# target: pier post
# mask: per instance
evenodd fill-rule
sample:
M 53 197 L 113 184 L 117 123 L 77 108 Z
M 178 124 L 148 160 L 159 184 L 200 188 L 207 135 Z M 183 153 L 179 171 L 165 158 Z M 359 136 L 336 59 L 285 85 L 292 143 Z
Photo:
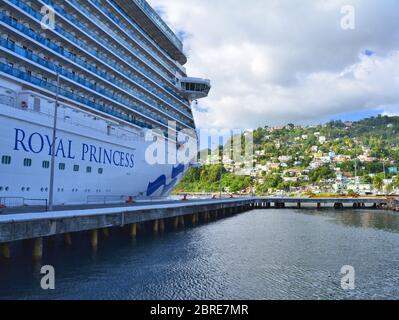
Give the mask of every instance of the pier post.
M 92 230 L 91 233 L 90 239 L 90 243 L 92 247 L 93 248 L 97 248 L 98 244 L 98 230 L 96 229 L 97 230 Z
M 71 246 L 72 244 L 72 238 L 70 233 L 66 233 L 65 235 L 64 233 L 64 244 L 67 246 Z
M 321 203 L 317 203 L 317 209 L 321 209 Z
M 136 238 L 137 234 L 137 224 L 132 224 L 130 227 L 130 235 L 132 238 Z
M 196 214 L 193 214 L 192 217 L 192 225 L 196 225 L 197 221 L 196 220 Z
M 176 231 L 179 227 L 179 218 L 177 215 L 174 219 L 174 228 Z
M 301 209 L 301 202 L 298 202 L 297 204 L 297 208 L 300 209 Z
M 42 258 L 43 254 L 43 238 L 37 238 L 32 241 L 34 241 L 33 246 L 33 259 L 37 260 Z
M 1 254 L 2 258 L 6 259 L 10 259 L 11 256 L 9 244 L 7 243 L 2 243 L 1 246 Z
M 157 220 L 153 221 L 153 233 L 156 234 L 158 233 L 159 229 L 159 222 L 160 221 Z
M 165 224 L 164 219 L 160 219 L 159 224 L 159 228 L 162 233 L 165 231 Z
M 184 216 L 180 216 L 179 219 L 179 223 L 182 228 L 184 228 L 185 227 L 185 223 Z
M 109 234 L 109 229 L 107 228 L 106 228 L 102 229 L 102 230 L 104 237 L 108 238 L 110 233 Z

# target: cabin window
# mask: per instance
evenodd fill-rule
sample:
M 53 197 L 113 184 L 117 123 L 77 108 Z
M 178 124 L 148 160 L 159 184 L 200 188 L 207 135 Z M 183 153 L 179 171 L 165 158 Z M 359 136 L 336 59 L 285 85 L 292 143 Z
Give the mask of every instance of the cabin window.
M 104 172 L 103 168 L 99 168 L 98 170 L 98 174 L 103 174 L 103 170 Z
M 42 168 L 47 169 L 50 167 L 50 162 L 48 161 L 43 161 L 42 164 Z
M 92 171 L 92 167 L 86 167 L 86 171 L 87 173 L 91 173 Z
M 79 165 L 74 165 L 73 170 L 76 172 L 80 171 L 79 170 Z
M 32 159 L 26 158 L 24 160 L 24 166 L 27 167 L 31 167 L 32 165 Z
M 59 170 L 63 171 L 63 169 L 64 171 L 66 167 L 65 163 L 60 163 L 59 166 Z
M 2 156 L 2 164 L 6 165 L 10 165 L 11 163 L 11 156 Z

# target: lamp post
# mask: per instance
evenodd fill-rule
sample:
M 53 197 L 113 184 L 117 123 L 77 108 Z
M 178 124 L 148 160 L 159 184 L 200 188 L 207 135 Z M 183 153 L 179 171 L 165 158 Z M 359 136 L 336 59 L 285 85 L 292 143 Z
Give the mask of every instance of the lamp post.
M 219 150 L 220 166 L 220 198 L 222 198 L 223 190 L 223 180 L 222 182 L 223 176 L 223 147 L 222 149 L 219 145 Z
M 56 94 L 55 105 L 54 116 L 52 136 L 51 156 L 50 175 L 49 198 L 49 211 L 53 211 L 54 199 L 54 182 L 55 170 L 56 144 L 57 122 L 59 102 L 60 77 L 59 70 L 58 70 L 56 65 L 54 63 L 54 70 L 57 76 L 57 81 Z

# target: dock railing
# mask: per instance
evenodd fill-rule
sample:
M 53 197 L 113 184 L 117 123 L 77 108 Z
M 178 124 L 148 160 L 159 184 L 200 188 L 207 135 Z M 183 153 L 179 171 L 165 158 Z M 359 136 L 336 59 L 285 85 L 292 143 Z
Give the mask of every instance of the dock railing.
M 0 207 L 13 208 L 28 206 L 45 206 L 45 209 L 47 212 L 48 208 L 48 199 L 32 199 L 21 197 L 0 197 Z

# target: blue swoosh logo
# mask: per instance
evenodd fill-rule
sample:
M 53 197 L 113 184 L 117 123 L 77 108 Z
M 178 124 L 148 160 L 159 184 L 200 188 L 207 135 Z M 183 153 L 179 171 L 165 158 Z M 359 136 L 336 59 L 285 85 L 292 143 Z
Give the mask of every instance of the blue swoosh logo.
M 177 182 L 177 178 L 180 174 L 184 173 L 185 167 L 183 164 L 179 164 L 177 167 L 173 167 L 172 172 L 172 180 L 168 185 L 167 183 L 167 179 L 165 175 L 162 175 L 155 180 L 154 182 L 150 182 L 147 189 L 147 196 L 151 196 L 152 195 L 158 190 L 162 187 L 163 187 L 162 195 L 166 194 L 175 186 Z

